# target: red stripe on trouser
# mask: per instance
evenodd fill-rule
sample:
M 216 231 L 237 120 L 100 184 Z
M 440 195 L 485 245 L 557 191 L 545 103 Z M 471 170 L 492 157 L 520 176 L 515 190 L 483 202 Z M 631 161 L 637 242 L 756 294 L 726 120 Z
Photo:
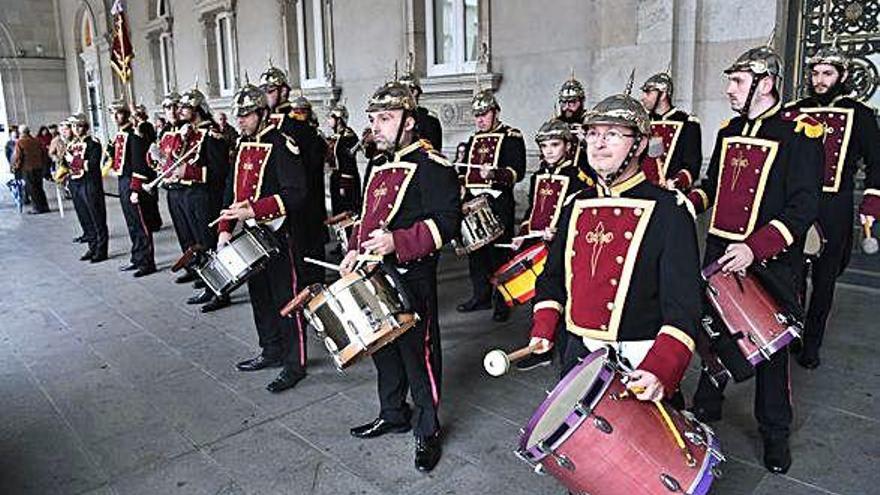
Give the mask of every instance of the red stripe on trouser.
M 148 239 L 150 256 L 153 257 L 154 255 L 154 248 L 153 244 L 152 233 L 146 225 L 143 213 L 141 208 L 140 203 L 131 203 L 136 208 L 140 222 L 142 228 L 145 234 Z
M 426 322 L 425 347 L 425 362 L 431 387 L 433 403 L 436 409 L 439 404 L 439 391 L 438 391 L 431 362 L 430 341 L 430 332 L 432 320 L 432 315 L 428 315 Z M 427 304 L 426 307 L 430 307 Z
M 303 327 L 301 317 L 301 313 L 297 311 L 294 318 L 295 324 L 297 328 L 299 345 L 300 363 L 302 367 L 305 367 L 306 363 L 304 337 Z M 297 279 L 295 259 L 291 246 L 288 243 L 288 251 L 291 269 L 292 294 L 295 298 L 298 294 Z

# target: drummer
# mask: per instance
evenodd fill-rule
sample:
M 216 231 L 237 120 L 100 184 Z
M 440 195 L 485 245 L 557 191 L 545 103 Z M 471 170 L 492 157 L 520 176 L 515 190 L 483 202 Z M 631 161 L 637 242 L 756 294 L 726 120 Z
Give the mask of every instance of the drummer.
M 545 352 L 549 350 L 560 322 L 570 334 L 563 359 L 563 372 L 569 372 L 585 354 L 610 345 L 631 368 L 628 385 L 639 400 L 659 400 L 675 393 L 692 355 L 700 314 L 699 260 L 693 217 L 673 193 L 651 184 L 640 170 L 640 161 L 645 158 L 650 132 L 650 120 L 643 106 L 628 94 L 616 94 L 598 103 L 585 121 L 585 137 L 589 162 L 598 174 L 598 187 L 577 192 L 562 213 L 556 238 L 551 245 L 546 267 L 537 284 L 530 344 Z
M 248 82 L 235 95 L 233 100 L 241 134 L 234 171 L 228 177 L 226 195 L 219 225 L 218 249 L 229 243 L 237 221 L 255 221 L 272 229 L 280 250 L 278 254 L 270 258 L 266 267 L 246 281 L 262 351 L 258 356 L 238 363 L 236 368 L 241 371 L 252 371 L 283 366 L 281 374 L 266 386 L 270 392 L 277 393 L 294 387 L 306 374 L 306 352 L 304 328 L 299 318 L 282 318 L 278 311 L 295 295 L 297 288 L 297 276 L 294 266 L 296 253 L 289 249 L 288 238 L 294 227 L 289 219 L 296 216 L 305 203 L 307 189 L 304 169 L 301 165 L 299 149 L 293 138 L 280 132 L 275 126 L 269 123 L 265 92 Z
M 519 227 L 519 237 L 514 238 L 511 244 L 516 250 L 525 242 L 533 242 L 540 240 L 549 244 L 555 236 L 557 223 L 566 198 L 570 195 L 585 188 L 591 188 L 595 186 L 594 180 L 576 166 L 571 157 L 571 149 L 579 145 L 568 123 L 558 118 L 552 118 L 541 126 L 534 138 L 540 149 L 541 159 L 538 168 L 533 174 L 530 181 L 529 204 Z M 550 353 L 531 354 L 516 364 L 518 369 L 525 370 L 549 364 L 551 357 Z M 563 340 L 565 336 L 565 332 L 556 332 L 556 348 L 561 357 L 564 352 Z
M 441 442 L 438 416 L 441 388 L 441 356 L 437 301 L 437 264 L 440 248 L 457 235 L 460 223 L 459 187 L 455 170 L 424 140 L 418 140 L 415 128 L 415 101 L 409 89 L 397 80 L 380 87 L 370 99 L 367 108 L 378 155 L 369 163 L 360 223 L 353 233 L 340 272 L 349 274 L 357 264 L 359 255 L 378 255 L 386 265 L 399 271 L 415 310 L 420 317 L 419 323 L 394 341 L 372 355 L 378 372 L 379 416 L 373 421 L 351 429 L 351 434 L 358 438 L 374 438 L 390 432 L 403 433 L 415 428 L 415 467 L 422 472 L 432 471 L 441 457 Z M 409 388 L 416 410 L 411 411 L 406 401 Z

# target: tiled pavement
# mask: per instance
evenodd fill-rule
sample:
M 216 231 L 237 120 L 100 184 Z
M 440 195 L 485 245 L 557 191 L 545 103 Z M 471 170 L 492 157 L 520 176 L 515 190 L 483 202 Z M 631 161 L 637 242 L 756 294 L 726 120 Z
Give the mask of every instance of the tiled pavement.
M 126 258 L 127 241 L 118 204 L 109 197 L 112 260 L 97 266 L 77 261 L 81 248 L 69 242 L 78 231 L 68 202 L 68 217 L 20 215 L 0 196 L 0 468 L 0 493 L 129 494 L 562 494 L 552 479 L 535 475 L 511 453 L 519 430 L 554 383 L 552 368 L 491 379 L 481 371 L 481 356 L 492 347 L 512 348 L 524 342 L 528 315 L 519 310 L 507 325 L 492 324 L 487 313 L 462 317 L 453 308 L 468 291 L 466 265 L 445 254 L 440 277 L 444 370 L 442 419 L 446 436 L 444 458 L 431 475 L 420 474 L 412 468 L 412 440 L 408 434 L 361 442 L 350 437 L 347 428 L 373 418 L 377 410 L 373 367 L 367 361 L 340 375 L 331 367 L 316 342 L 310 342 L 310 375 L 294 390 L 275 396 L 263 390 L 275 372 L 237 373 L 232 364 L 256 352 L 256 339 L 245 289 L 234 294 L 234 307 L 205 316 L 183 303 L 190 289 L 172 283 L 168 268 L 178 252 L 169 226 L 155 236 L 160 272 L 139 281 L 115 270 Z M 822 368 L 810 373 L 793 366 L 796 418 L 793 438 L 794 464 L 787 476 L 770 476 L 760 465 L 760 444 L 751 414 L 752 383 L 730 387 L 725 420 L 716 427 L 729 460 L 713 494 L 880 494 L 880 381 L 876 357 L 880 352 L 875 313 L 880 296 L 879 259 L 858 258 L 846 286 L 839 289 Z M 684 386 L 691 392 L 695 384 L 693 369 Z

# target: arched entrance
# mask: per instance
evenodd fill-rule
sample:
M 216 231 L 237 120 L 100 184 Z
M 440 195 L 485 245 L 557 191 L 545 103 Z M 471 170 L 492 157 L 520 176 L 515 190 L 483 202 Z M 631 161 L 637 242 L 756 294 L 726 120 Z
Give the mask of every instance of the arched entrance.
M 105 133 L 105 116 L 103 100 L 103 87 L 99 61 L 98 38 L 96 34 L 94 17 L 87 5 L 83 5 L 77 17 L 75 37 L 76 41 L 78 74 L 82 90 L 81 99 L 83 107 L 81 110 L 88 116 L 94 135 L 101 135 Z

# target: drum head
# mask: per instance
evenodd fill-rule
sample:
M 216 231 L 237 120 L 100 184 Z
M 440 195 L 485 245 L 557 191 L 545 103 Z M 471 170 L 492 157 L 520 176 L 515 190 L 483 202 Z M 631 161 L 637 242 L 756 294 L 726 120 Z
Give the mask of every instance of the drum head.
M 575 410 L 576 406 L 594 386 L 597 382 L 603 379 L 601 375 L 607 351 L 603 349 L 592 353 L 568 373 L 553 390 L 532 418 L 526 430 L 526 437 L 522 446 L 526 449 L 531 449 L 553 435 Z

